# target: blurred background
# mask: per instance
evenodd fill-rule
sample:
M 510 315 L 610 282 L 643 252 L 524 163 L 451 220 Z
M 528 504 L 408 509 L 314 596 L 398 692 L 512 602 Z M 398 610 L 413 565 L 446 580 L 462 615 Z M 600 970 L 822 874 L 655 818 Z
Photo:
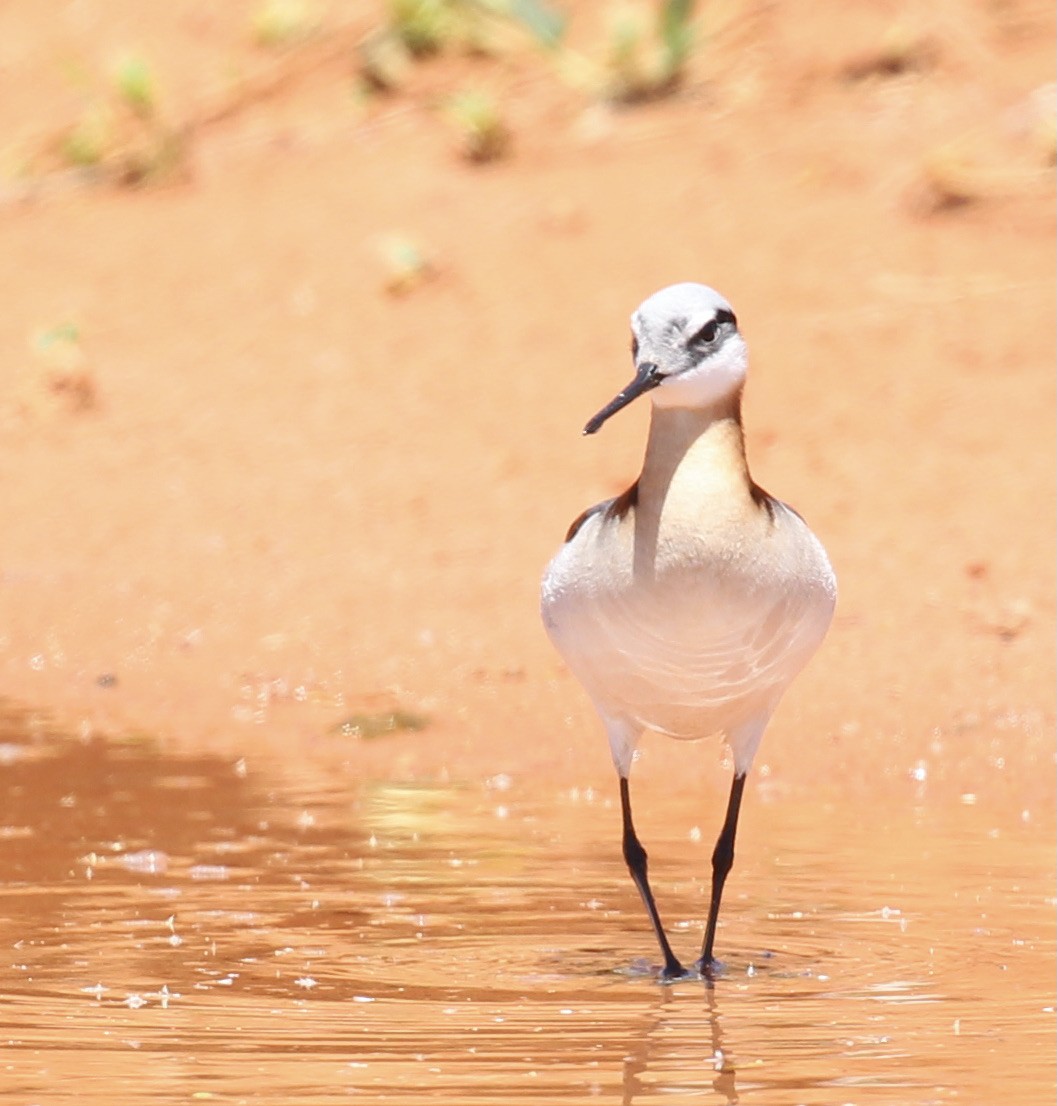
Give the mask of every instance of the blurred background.
M 176 2 L 162 6 L 79 0 L 54 6 L 9 2 L 0 13 L 0 206 L 8 282 L 0 331 L 7 524 L 0 535 L 0 691 L 85 733 L 141 729 L 178 739 L 306 741 L 352 717 L 426 726 L 362 756 L 428 773 L 485 755 L 547 761 L 591 743 L 588 763 L 608 772 L 586 703 L 542 637 L 535 612 L 538 575 L 575 514 L 635 477 L 647 411 L 632 409 L 589 443 L 578 436 L 583 421 L 627 376 L 627 315 L 645 295 L 677 279 L 711 282 L 735 303 L 754 356 L 745 417 L 756 479 L 804 512 L 830 549 L 841 581 L 840 611 L 827 646 L 789 697 L 783 725 L 810 739 L 767 743 L 764 755 L 792 774 L 824 764 L 852 773 L 945 771 L 970 752 L 1034 767 L 1053 721 L 1053 13 L 1043 3 L 713 4 L 464 0 Z

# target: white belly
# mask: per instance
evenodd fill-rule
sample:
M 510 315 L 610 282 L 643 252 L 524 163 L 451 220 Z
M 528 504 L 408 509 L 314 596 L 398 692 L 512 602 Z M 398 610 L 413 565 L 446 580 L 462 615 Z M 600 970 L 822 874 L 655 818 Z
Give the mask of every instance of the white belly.
M 666 550 L 662 541 L 658 555 L 648 566 L 636 565 L 632 544 L 617 533 L 617 524 L 600 516 L 590 518 L 575 538 L 561 549 L 544 576 L 542 594 L 542 616 L 550 638 L 605 718 L 638 729 L 652 729 L 684 739 L 737 730 L 771 713 L 785 689 L 817 649 L 830 623 L 835 600 L 835 580 L 822 547 L 795 513 L 781 507 L 767 541 L 748 543 L 748 553 L 732 546 Z

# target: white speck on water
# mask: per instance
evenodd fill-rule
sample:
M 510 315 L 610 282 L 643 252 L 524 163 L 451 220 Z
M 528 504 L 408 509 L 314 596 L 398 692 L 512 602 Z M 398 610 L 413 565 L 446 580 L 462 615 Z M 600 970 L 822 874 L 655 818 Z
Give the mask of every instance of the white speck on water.
M 501 805 L 496 807 L 494 812 L 496 817 L 500 819 L 504 819 L 508 817 L 509 811 L 505 805 Z
M 375 1001 L 375 997 L 363 995 L 352 995 L 352 1001 L 356 1003 L 371 1003 Z
M 955 1019 L 953 1023 L 953 1029 L 954 1035 L 960 1035 L 960 1027 L 961 1019 Z
M 511 775 L 500 773 L 488 778 L 485 782 L 485 787 L 490 790 L 501 791 L 509 791 L 513 782 Z
M 247 777 L 248 771 L 247 763 L 245 758 L 239 758 L 234 765 L 234 773 L 237 778 L 244 779 Z
M 230 869 L 225 865 L 196 864 L 187 871 L 190 878 L 197 881 L 227 881 L 230 877 Z
M 103 994 L 107 993 L 109 989 L 100 983 L 98 983 L 92 986 L 88 986 L 81 988 L 82 993 L 90 994 L 95 996 L 97 1000 L 100 1000 Z
M 918 782 L 926 782 L 928 775 L 928 768 L 927 763 L 923 760 L 918 760 L 915 765 L 911 770 L 910 774 L 913 779 Z
M 689 831 L 689 840 L 694 843 L 699 843 L 702 839 L 702 832 L 700 827 L 695 825 Z
M 584 903 L 583 905 L 586 909 L 595 910 L 602 908 L 603 902 L 597 899 L 591 899 Z
M 309 990 L 318 985 L 317 982 L 314 978 L 305 976 L 295 980 L 295 985 L 303 988 Z
M 714 1070 L 719 1071 L 723 1070 L 725 1059 L 723 1051 L 720 1049 L 715 1049 L 712 1059 Z
M 296 823 L 300 829 L 309 828 L 315 825 L 316 820 L 314 815 L 304 809 L 299 815 L 296 821 Z
M 138 994 L 131 994 L 124 1000 L 124 1004 L 131 1009 L 138 1009 L 147 1005 L 147 999 Z
M 119 863 L 129 871 L 144 874 L 162 874 L 167 871 L 169 858 L 166 853 L 156 850 L 141 850 L 136 852 L 126 853 L 119 858 Z
M 977 797 L 975 793 L 964 793 L 960 795 L 961 804 L 969 806 L 975 805 L 977 801 Z

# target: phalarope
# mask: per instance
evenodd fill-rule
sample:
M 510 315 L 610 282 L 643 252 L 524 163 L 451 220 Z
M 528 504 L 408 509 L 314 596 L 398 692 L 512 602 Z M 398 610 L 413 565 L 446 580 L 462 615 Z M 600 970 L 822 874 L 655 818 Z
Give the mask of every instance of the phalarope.
M 647 855 L 632 824 L 629 775 L 637 742 L 645 729 L 688 740 L 723 733 L 733 754 L 734 774 L 725 817 L 712 857 L 711 897 L 698 971 L 711 975 L 717 920 L 724 884 L 733 862 L 736 829 L 745 780 L 765 728 L 784 691 L 818 648 L 830 624 L 836 597 L 835 577 L 824 549 L 800 516 L 754 483 L 746 462 L 740 402 L 747 370 L 747 350 L 729 302 L 704 284 L 680 283 L 664 289 L 645 300 L 631 317 L 635 378 L 585 425 L 584 434 L 594 434 L 606 420 L 643 393 L 652 395 L 651 421 L 641 475 L 623 494 L 588 509 L 576 519 L 542 579 L 542 617 L 551 640 L 590 697 L 604 725 L 619 778 L 625 862 L 644 902 L 664 958 L 664 978 L 686 975 L 668 941 L 647 879 Z

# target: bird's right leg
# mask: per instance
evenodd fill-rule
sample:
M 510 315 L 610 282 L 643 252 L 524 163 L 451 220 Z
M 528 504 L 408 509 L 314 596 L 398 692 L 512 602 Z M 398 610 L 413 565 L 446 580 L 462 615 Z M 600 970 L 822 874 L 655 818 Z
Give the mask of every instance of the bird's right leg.
M 636 834 L 632 819 L 628 777 L 620 775 L 620 789 L 623 829 L 623 855 L 631 875 L 638 889 L 648 914 L 665 961 L 662 976 L 666 979 L 676 979 L 686 974 L 684 968 L 673 952 L 667 938 L 648 882 L 647 869 L 647 854 Z

